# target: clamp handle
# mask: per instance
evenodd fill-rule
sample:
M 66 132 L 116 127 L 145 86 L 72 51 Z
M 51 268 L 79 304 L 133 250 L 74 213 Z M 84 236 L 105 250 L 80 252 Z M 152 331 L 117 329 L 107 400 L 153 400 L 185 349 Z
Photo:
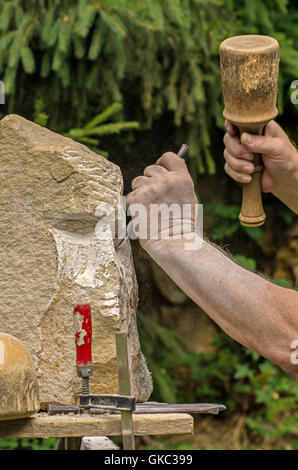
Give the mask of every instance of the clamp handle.
M 83 367 L 92 364 L 92 332 L 91 309 L 90 304 L 78 304 L 74 309 L 75 340 L 76 348 L 76 367 Z

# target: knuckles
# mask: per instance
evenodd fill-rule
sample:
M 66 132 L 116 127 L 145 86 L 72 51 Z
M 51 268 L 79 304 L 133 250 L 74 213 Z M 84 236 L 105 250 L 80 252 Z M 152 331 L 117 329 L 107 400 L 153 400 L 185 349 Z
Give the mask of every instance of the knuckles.
M 156 202 L 161 202 L 170 195 L 174 199 L 183 193 L 189 194 L 194 191 L 194 185 L 192 179 L 188 173 L 184 172 L 172 172 L 170 173 L 163 173 L 158 176 L 150 177 L 150 181 L 143 185 L 138 185 L 138 187 L 134 189 L 136 183 L 140 183 L 142 176 L 136 177 L 132 182 L 132 187 L 133 191 L 127 195 L 126 202 L 127 208 L 133 204 L 146 204 Z
M 144 175 L 145 176 L 150 177 L 155 174 L 163 172 L 162 171 L 162 167 L 161 167 L 158 165 L 150 165 L 145 168 L 143 173 Z
M 136 189 L 136 185 L 139 183 L 141 183 L 143 177 L 142 176 L 139 176 L 135 177 L 132 181 L 131 186 L 133 190 Z
M 166 169 L 170 166 L 173 167 L 173 162 L 177 162 L 179 166 L 180 170 L 181 168 L 181 163 L 186 169 L 186 165 L 185 162 L 181 157 L 176 154 L 172 152 L 165 152 L 157 161 L 157 165 L 165 167 Z
M 162 160 L 167 161 L 169 159 L 177 158 L 177 155 L 175 153 L 171 152 L 166 152 L 160 157 L 159 161 L 164 161 Z M 178 158 L 180 158 L 179 156 Z

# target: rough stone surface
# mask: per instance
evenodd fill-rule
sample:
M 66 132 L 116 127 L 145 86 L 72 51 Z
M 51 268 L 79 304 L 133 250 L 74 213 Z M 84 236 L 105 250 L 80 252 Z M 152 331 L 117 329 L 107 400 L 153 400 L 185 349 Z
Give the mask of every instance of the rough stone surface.
M 90 437 L 84 437 L 82 438 L 80 450 L 119 450 L 119 446 L 116 445 L 112 440 L 105 436 L 92 436 Z
M 81 390 L 81 380 L 76 376 L 73 310 L 76 304 L 91 303 L 93 334 L 92 350 L 95 375 L 89 380 L 92 393 L 118 393 L 118 384 L 114 334 L 118 331 L 128 332 L 128 347 L 132 380 L 131 387 L 138 401 L 148 400 L 152 390 L 152 380 L 140 348 L 136 323 L 137 287 L 129 241 L 125 240 L 115 251 L 111 226 L 103 216 L 119 208 L 123 188 L 122 177 L 119 167 L 79 143 L 50 131 L 17 115 L 9 115 L 0 121 L 0 201 L 0 294 L 1 298 L 0 309 L 1 331 L 12 334 L 21 340 L 28 349 L 34 362 L 38 379 L 41 403 L 75 403 Z

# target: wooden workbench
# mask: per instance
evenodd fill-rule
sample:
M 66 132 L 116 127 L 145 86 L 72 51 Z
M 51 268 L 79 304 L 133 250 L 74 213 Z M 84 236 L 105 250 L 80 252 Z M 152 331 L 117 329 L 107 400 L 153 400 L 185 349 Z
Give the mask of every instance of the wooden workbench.
M 68 437 L 97 436 L 116 436 L 121 435 L 121 415 L 108 415 L 78 416 L 62 415 L 50 416 L 46 413 L 40 412 L 28 418 L 13 420 L 0 421 L 0 438 L 22 438 L 27 437 L 31 438 Z M 169 413 L 165 414 L 134 414 L 133 418 L 134 430 L 134 435 L 162 435 L 189 434 L 193 433 L 193 417 L 185 413 Z

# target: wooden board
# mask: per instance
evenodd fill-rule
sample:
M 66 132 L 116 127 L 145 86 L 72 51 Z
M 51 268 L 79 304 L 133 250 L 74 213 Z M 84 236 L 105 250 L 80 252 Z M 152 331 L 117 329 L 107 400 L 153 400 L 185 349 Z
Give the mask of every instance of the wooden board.
M 112 436 L 121 435 L 121 417 L 117 415 L 89 416 L 73 416 L 65 415 L 49 416 L 45 413 L 38 413 L 29 418 L 14 420 L 0 421 L 0 438 L 6 438 L 15 437 L 19 438 L 28 437 L 37 437 L 41 438 L 56 437 L 97 436 Z M 168 413 L 166 414 L 138 414 L 133 416 L 134 432 L 135 435 L 151 435 L 188 434 L 193 433 L 193 416 L 181 413 L 173 414 Z

